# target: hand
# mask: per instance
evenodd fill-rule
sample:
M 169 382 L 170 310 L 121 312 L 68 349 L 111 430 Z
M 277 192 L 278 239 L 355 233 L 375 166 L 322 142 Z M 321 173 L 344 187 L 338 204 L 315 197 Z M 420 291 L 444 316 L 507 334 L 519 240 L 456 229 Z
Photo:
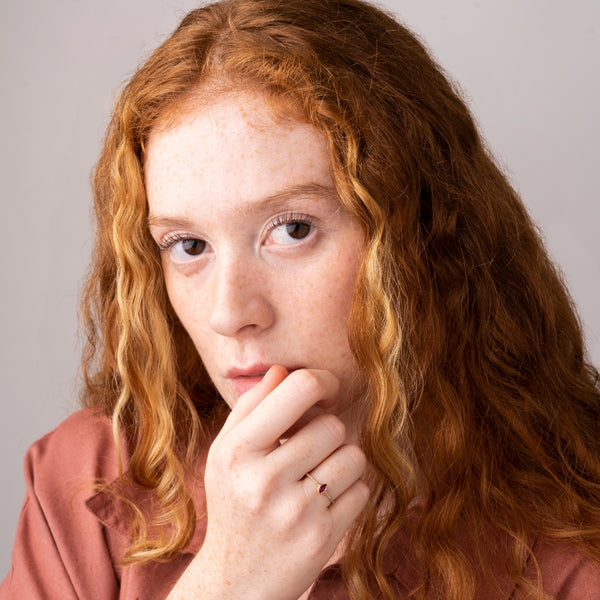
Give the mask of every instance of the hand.
M 296 599 L 310 586 L 332 555 L 345 533 L 364 507 L 368 498 L 368 487 L 359 479 L 366 465 L 366 459 L 358 446 L 345 444 L 345 427 L 336 416 L 325 413 L 319 414 L 281 443 L 281 439 L 307 411 L 318 405 L 325 409 L 335 401 L 339 386 L 338 380 L 329 371 L 299 370 L 288 375 L 284 367 L 273 367 L 258 385 L 240 397 L 209 451 L 205 474 L 208 520 L 206 537 L 202 548 L 168 598 Z M 326 496 L 319 493 L 314 483 L 304 475 L 309 471 L 316 481 L 328 483 L 327 491 L 335 502 L 331 504 Z

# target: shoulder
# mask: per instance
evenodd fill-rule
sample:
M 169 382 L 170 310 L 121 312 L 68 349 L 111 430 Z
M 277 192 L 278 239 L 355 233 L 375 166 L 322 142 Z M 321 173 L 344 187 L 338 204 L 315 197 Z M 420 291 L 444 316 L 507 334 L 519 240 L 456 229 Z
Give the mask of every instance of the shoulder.
M 69 416 L 54 429 L 35 442 L 31 448 L 34 452 L 50 450 L 54 451 L 64 449 L 74 442 L 83 443 L 86 447 L 95 442 L 100 441 L 112 436 L 112 430 L 110 418 L 93 408 L 83 408 Z
M 56 428 L 33 444 L 25 456 L 26 497 L 21 512 L 13 549 L 11 570 L 0 591 L 2 598 L 118 598 L 117 564 L 127 540 L 115 535 L 109 535 L 96 516 L 88 507 L 88 500 L 96 495 L 99 482 L 113 481 L 118 474 L 118 466 L 110 419 L 90 409 L 84 409 L 70 416 Z
M 534 547 L 534 555 L 537 561 L 545 590 L 553 596 L 562 600 L 586 600 L 600 597 L 600 565 L 592 559 L 565 542 L 539 540 Z M 528 569 L 533 577 L 536 570 L 535 565 L 529 565 Z
M 90 482 L 111 480 L 118 476 L 118 463 L 110 418 L 93 409 L 87 408 L 78 411 L 67 418 L 57 427 L 34 443 L 27 452 L 25 459 L 25 475 L 29 485 L 39 492 L 43 492 L 47 488 L 52 488 L 55 492 L 58 485 L 73 484 L 84 481 Z
M 538 537 L 532 547 L 532 552 L 523 569 L 523 575 L 528 582 L 534 585 L 539 581 L 542 585 L 545 593 L 557 600 L 598 600 L 600 596 L 600 564 L 566 541 L 542 539 Z M 482 539 L 482 548 L 485 552 L 496 581 L 493 587 L 488 576 L 491 571 L 481 571 L 475 566 L 476 599 L 514 598 L 521 600 L 528 596 L 526 591 L 515 587 L 515 580 L 502 567 L 511 547 L 511 539 L 500 533 L 492 533 Z M 407 531 L 400 529 L 392 538 L 383 561 L 384 571 L 395 579 L 397 588 L 404 593 L 419 587 L 423 579 L 422 567 L 415 554 L 411 536 Z M 461 537 L 461 546 L 467 555 L 471 554 L 472 544 L 465 544 Z M 413 520 L 420 511 L 420 506 L 414 506 L 410 516 Z

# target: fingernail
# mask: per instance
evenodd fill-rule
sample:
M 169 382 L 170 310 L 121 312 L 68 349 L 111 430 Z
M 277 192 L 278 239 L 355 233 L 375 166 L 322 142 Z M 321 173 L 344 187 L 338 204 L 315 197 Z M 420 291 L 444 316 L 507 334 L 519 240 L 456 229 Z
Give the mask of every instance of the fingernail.
M 267 371 L 263 377 L 262 382 L 267 381 L 268 379 L 272 374 L 276 366 L 277 365 L 272 365 Z
M 281 365 L 273 364 L 268 370 L 265 374 L 262 381 L 266 381 L 269 378 L 273 376 L 273 374 L 277 368 L 278 367 L 284 369 Z M 287 372 L 286 370 L 286 374 L 287 376 Z

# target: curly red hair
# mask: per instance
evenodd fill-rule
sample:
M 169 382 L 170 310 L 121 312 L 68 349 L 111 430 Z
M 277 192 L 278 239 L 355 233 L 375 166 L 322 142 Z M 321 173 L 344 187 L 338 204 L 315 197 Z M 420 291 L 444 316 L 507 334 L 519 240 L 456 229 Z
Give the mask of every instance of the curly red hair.
M 370 463 L 371 503 L 354 529 L 342 565 L 351 598 L 393 597 L 381 563 L 385 548 L 394 533 L 405 528 L 422 567 L 422 580 L 414 595 L 462 600 L 473 597 L 476 568 L 493 577 L 498 571 L 476 542 L 479 534 L 491 531 L 507 539 L 506 571 L 518 584 L 542 597 L 541 583 L 523 580 L 522 568 L 534 536 L 568 542 L 600 561 L 600 396 L 597 371 L 586 362 L 581 330 L 571 299 L 525 208 L 485 148 L 467 107 L 416 37 L 385 12 L 358 0 L 225 0 L 193 11 L 135 74 L 119 98 L 94 179 L 97 238 L 83 308 L 89 342 L 84 357 L 84 404 L 101 406 L 128 435 L 132 448 L 131 477 L 156 493 L 164 535 L 152 539 L 141 516 L 126 561 L 165 559 L 186 546 L 196 521 L 185 477 L 196 447 L 206 438 L 205 424 L 223 409 L 190 341 L 168 304 L 157 250 L 148 233 L 143 175 L 145 142 L 153 128 L 184 109 L 190 95 L 207 102 L 221 89 L 256 87 L 325 133 L 330 143 L 333 173 L 340 200 L 363 224 L 366 240 L 349 327 L 350 343 L 368 383 L 362 444 Z M 418 495 L 424 502 L 417 519 L 408 520 L 409 506 Z M 458 531 L 468 531 L 470 543 L 458 542 Z

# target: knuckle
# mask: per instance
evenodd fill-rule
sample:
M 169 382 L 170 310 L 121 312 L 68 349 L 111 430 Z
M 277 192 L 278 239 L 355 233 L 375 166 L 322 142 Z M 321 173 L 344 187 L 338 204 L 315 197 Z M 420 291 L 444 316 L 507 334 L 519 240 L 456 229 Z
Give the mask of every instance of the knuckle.
M 329 413 L 319 416 L 322 425 L 326 431 L 328 436 L 339 444 L 342 444 L 346 436 L 346 427 L 339 417 Z
M 244 506 L 248 513 L 253 514 L 263 513 L 268 505 L 270 499 L 273 479 L 268 473 L 262 472 L 246 472 L 237 479 L 235 489 L 236 500 L 239 505 Z
M 274 521 L 277 525 L 278 530 L 285 535 L 291 534 L 296 535 L 297 530 L 299 525 L 302 521 L 305 511 L 304 507 L 298 502 L 289 501 L 289 502 L 280 503 L 274 513 Z
M 323 384 L 319 376 L 313 371 L 305 369 L 300 369 L 302 370 L 295 371 L 289 375 L 288 379 L 298 390 L 305 394 L 314 395 L 320 395 L 324 390 Z
M 307 527 L 303 533 L 305 546 L 312 557 L 316 557 L 322 554 L 324 550 L 328 549 L 332 546 L 333 528 L 331 520 L 327 519 L 315 524 L 315 526 L 308 528 Z
M 356 445 L 351 444 L 344 447 L 344 451 L 347 457 L 351 462 L 353 466 L 356 473 L 360 476 L 365 470 L 367 465 L 367 461 L 366 457 L 364 453 L 360 447 Z
M 370 497 L 370 489 L 366 483 L 362 480 L 358 480 L 355 484 L 357 492 L 361 497 L 363 505 L 366 505 Z
M 220 440 L 220 443 L 215 443 L 211 448 L 211 457 L 218 468 L 223 472 L 230 472 L 236 470 L 236 467 L 243 461 L 244 449 L 244 444 L 241 443 L 232 439 Z
M 237 500 L 236 504 L 244 506 L 244 510 L 246 514 L 254 516 L 262 514 L 265 509 L 265 497 L 261 494 L 245 493 L 243 488 L 238 488 Z

